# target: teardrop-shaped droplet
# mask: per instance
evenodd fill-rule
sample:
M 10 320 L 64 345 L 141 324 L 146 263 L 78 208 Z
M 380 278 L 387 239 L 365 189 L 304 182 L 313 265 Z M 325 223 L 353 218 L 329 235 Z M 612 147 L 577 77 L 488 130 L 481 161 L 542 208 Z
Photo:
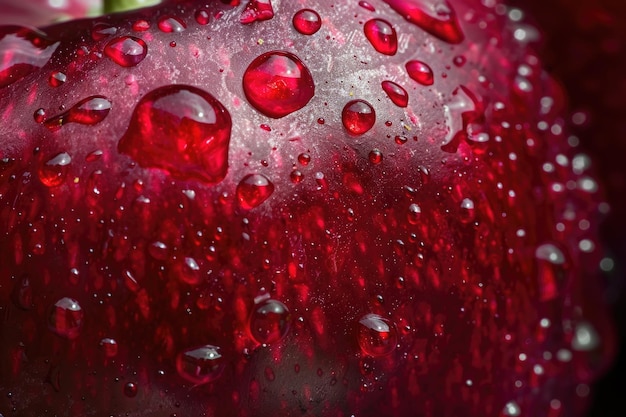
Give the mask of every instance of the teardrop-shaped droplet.
M 367 314 L 360 319 L 358 323 L 358 343 L 364 353 L 375 357 L 387 355 L 394 351 L 396 347 L 398 339 L 396 327 L 391 321 L 376 314 Z
M 272 5 L 271 0 L 249 0 L 246 6 L 242 12 L 240 16 L 240 22 L 244 24 L 249 24 L 258 21 L 263 21 L 271 19 L 274 17 L 274 13 Z
M 54 43 L 49 39 L 45 33 L 34 29 L 16 26 L 2 26 L 0 29 L 0 88 L 4 87 L 13 83 L 44 66 L 50 59 L 52 55 L 59 45 L 59 42 Z
M 119 152 L 130 156 L 143 167 L 164 169 L 177 179 L 195 179 L 210 183 L 220 182 L 226 174 L 228 166 L 228 153 L 232 124 L 230 114 L 220 102 L 207 92 L 196 87 L 181 85 L 171 85 L 157 88 L 144 96 L 136 106 L 127 130 L 118 143 Z
M 464 35 L 460 26 L 454 10 L 447 0 L 382 0 L 386 3 L 408 21 L 415 24 L 427 32 L 449 43 L 458 44 L 464 40 Z
M 431 86 L 434 82 L 434 75 L 432 70 L 430 66 L 423 62 L 418 60 L 412 60 L 407 62 L 405 66 L 408 74 L 412 79 L 425 86 Z
M 176 368 L 179 375 L 183 378 L 195 384 L 204 384 L 215 381 L 222 373 L 225 366 L 225 362 L 218 346 L 210 345 L 205 345 L 185 350 L 179 353 L 176 358 Z
M 48 187 L 55 187 L 61 185 L 65 180 L 69 166 L 72 160 L 70 154 L 63 152 L 58 154 L 41 164 L 38 170 L 38 177 L 43 184 Z
M 310 9 L 302 9 L 294 14 L 293 18 L 292 23 L 295 29 L 300 33 L 306 35 L 311 35 L 317 32 L 321 28 L 322 22 L 320 15 L 314 10 Z
M 63 113 L 45 121 L 44 123 L 47 128 L 53 131 L 57 130 L 67 123 L 77 123 L 87 125 L 94 125 L 105 119 L 111 109 L 112 105 L 110 101 L 105 96 L 92 96 L 78 102 L 67 111 Z
M 251 314 L 249 322 L 250 333 L 255 340 L 261 344 L 268 345 L 276 342 L 282 339 L 287 333 L 290 327 L 291 316 L 287 307 L 280 301 L 266 297 L 261 297 L 261 299 L 256 301 Z
M 173 16 L 165 15 L 158 19 L 157 25 L 160 30 L 165 33 L 179 33 L 185 31 L 186 27 L 185 22 L 181 19 L 177 17 Z
M 389 22 L 381 19 L 371 19 L 364 24 L 364 32 L 366 37 L 376 51 L 386 55 L 392 56 L 396 54 L 398 45 L 397 35 L 395 30 Z
M 51 308 L 48 318 L 48 328 L 59 336 L 69 339 L 75 339 L 80 334 L 84 319 L 84 313 L 81 307 L 77 301 L 68 297 L 64 297 L 57 301 Z
M 375 123 L 376 117 L 374 109 L 371 104 L 364 100 L 359 99 L 348 102 L 342 110 L 342 122 L 344 126 L 351 134 L 358 135 L 362 135 L 371 129 Z
M 113 39 L 105 45 L 104 53 L 117 64 L 124 67 L 131 67 L 136 65 L 142 61 L 147 55 L 147 45 L 142 39 L 131 36 L 124 36 Z
M 400 107 L 407 107 L 409 98 L 407 91 L 403 87 L 396 83 L 387 80 L 382 82 L 381 84 L 384 91 L 393 103 Z
M 237 186 L 236 193 L 240 206 L 245 209 L 251 209 L 258 206 L 270 197 L 274 190 L 274 185 L 268 178 L 261 174 L 249 174 L 242 179 Z
M 246 70 L 243 77 L 243 89 L 247 99 L 254 108 L 269 117 L 280 118 L 285 116 L 304 107 L 314 95 L 315 89 L 313 78 L 308 69 L 298 57 L 288 52 L 278 51 L 271 51 L 263 54 L 253 60 Z

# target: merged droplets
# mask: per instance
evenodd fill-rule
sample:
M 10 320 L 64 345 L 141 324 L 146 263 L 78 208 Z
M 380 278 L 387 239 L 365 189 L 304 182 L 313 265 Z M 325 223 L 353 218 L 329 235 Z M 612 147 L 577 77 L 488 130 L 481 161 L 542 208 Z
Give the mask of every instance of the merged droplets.
M 230 114 L 220 102 L 207 92 L 195 87 L 183 85 L 170 85 L 155 89 L 143 97 L 136 106 L 127 130 L 118 143 L 119 152 L 130 156 L 143 167 L 164 169 L 177 179 L 194 179 L 209 183 L 220 182 L 226 174 L 228 166 L 228 153 L 232 124 Z
M 272 5 L 270 0 L 249 0 L 246 6 L 242 12 L 240 16 L 240 22 L 244 24 L 249 24 L 258 21 L 263 21 L 271 19 L 274 17 L 274 13 Z
M 160 30 L 165 33 L 178 33 L 182 32 L 186 29 L 186 25 L 184 21 L 177 17 L 165 15 L 158 19 L 157 25 Z
M 364 32 L 366 37 L 375 50 L 383 54 L 391 56 L 395 55 L 397 51 L 398 43 L 396 31 L 389 22 L 381 19 L 371 19 L 364 24 Z
M 314 10 L 310 9 L 302 9 L 294 14 L 292 22 L 295 29 L 300 33 L 306 35 L 311 35 L 317 32 L 321 27 L 322 23 L 320 15 Z
M 119 65 L 125 67 L 131 67 L 140 63 L 147 56 L 147 45 L 142 39 L 131 36 L 122 36 L 114 39 L 107 43 L 104 50 L 105 55 Z
M 0 28 L 0 88 L 4 87 L 13 83 L 44 66 L 50 59 L 52 55 L 59 45 L 59 42 L 53 43 L 44 33 L 34 29 L 14 26 L 4 26 Z
M 84 317 L 84 313 L 81 307 L 77 301 L 68 297 L 63 297 L 56 302 L 52 307 L 48 316 L 48 328 L 56 334 L 67 339 L 75 339 L 79 334 L 83 325 Z
M 214 381 L 219 378 L 225 366 L 225 361 L 218 346 L 210 345 L 205 345 L 198 347 L 185 350 L 179 353 L 176 358 L 176 368 L 179 375 L 188 381 L 198 385 L 208 383 Z
M 242 179 L 237 186 L 236 191 L 237 198 L 240 206 L 245 209 L 251 209 L 260 205 L 270 197 L 274 190 L 274 185 L 268 178 L 261 174 L 249 174 Z
M 65 180 L 69 166 L 72 160 L 70 155 L 66 152 L 62 152 L 49 159 L 40 165 L 38 171 L 38 176 L 43 185 L 50 187 L 55 187 L 61 185 Z
M 287 333 L 290 327 L 291 316 L 287 307 L 281 302 L 277 300 L 269 298 L 269 296 L 263 296 L 256 299 L 249 321 L 249 327 L 251 336 L 259 343 L 265 345 L 272 344 L 282 339 Z
M 392 353 L 396 347 L 398 340 L 396 328 L 392 321 L 375 314 L 367 314 L 358 321 L 358 343 L 363 352 L 367 355 L 375 357 L 383 356 Z
M 460 26 L 454 10 L 447 0 L 382 0 L 386 3 L 394 10 L 404 17 L 408 21 L 415 24 L 427 32 L 447 42 L 454 44 L 458 44 L 464 40 L 464 35 Z
M 434 75 L 432 70 L 430 66 L 423 62 L 418 60 L 411 60 L 406 63 L 405 66 L 408 74 L 412 79 L 425 86 L 431 86 L 434 82 Z
M 347 131 L 354 135 L 362 135 L 371 129 L 375 123 L 376 117 L 374 109 L 371 104 L 364 100 L 358 99 L 349 102 L 345 105 L 342 111 L 342 122 Z
M 63 113 L 45 121 L 44 124 L 50 130 L 55 131 L 59 129 L 67 123 L 75 123 L 87 125 L 94 125 L 105 119 L 111 109 L 112 105 L 110 101 L 104 96 L 97 95 L 88 97 L 78 102 L 67 111 Z
M 309 70 L 297 56 L 288 52 L 278 51 L 273 51 L 262 54 L 252 61 L 245 71 L 243 78 L 243 89 L 248 101 L 255 109 L 267 116 L 275 118 L 281 118 L 304 107 L 314 95 L 315 91 L 314 81 Z
M 407 107 L 409 98 L 407 91 L 403 87 L 396 83 L 387 80 L 382 82 L 381 85 L 383 90 L 394 104 L 400 107 Z

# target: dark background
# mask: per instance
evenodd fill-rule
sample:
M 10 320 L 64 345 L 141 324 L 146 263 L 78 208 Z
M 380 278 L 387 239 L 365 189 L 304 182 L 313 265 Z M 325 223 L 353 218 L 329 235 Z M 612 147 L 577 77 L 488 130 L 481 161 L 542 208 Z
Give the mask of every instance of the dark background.
M 582 110 L 590 114 L 589 122 L 583 127 L 572 126 L 573 132 L 580 137 L 582 146 L 596 161 L 595 167 L 605 187 L 606 196 L 612 210 L 602 227 L 602 236 L 606 244 L 606 250 L 616 263 L 615 270 L 606 275 L 607 286 L 606 297 L 614 316 L 620 344 L 618 357 L 614 366 L 595 386 L 593 402 L 588 417 L 626 417 L 626 290 L 626 156 L 626 0 L 510 0 L 511 4 L 526 11 L 526 15 L 544 32 L 540 49 L 546 68 L 561 81 L 569 96 L 570 112 Z

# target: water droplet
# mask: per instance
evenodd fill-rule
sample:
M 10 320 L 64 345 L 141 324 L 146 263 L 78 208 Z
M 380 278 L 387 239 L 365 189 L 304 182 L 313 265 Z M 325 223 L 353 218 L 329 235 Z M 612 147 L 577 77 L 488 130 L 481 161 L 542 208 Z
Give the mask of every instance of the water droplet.
M 311 158 L 309 154 L 305 153 L 302 153 L 298 155 L 298 161 L 301 165 L 306 166 L 310 163 Z
M 50 86 L 54 87 L 58 87 L 66 82 L 67 78 L 65 74 L 59 71 L 53 71 L 50 75 L 48 81 Z
M 185 180 L 195 179 L 209 183 L 217 183 L 225 177 L 228 166 L 228 152 L 232 123 L 230 115 L 224 106 L 210 94 L 196 87 L 181 85 L 170 85 L 155 89 L 143 97 L 135 108 L 128 129 L 117 145 L 119 152 L 130 156 L 142 166 L 148 168 L 159 168 L 168 171 L 173 177 Z
M 268 178 L 261 174 L 249 174 L 242 179 L 237 186 L 236 193 L 240 206 L 245 209 L 251 209 L 258 206 L 270 197 L 274 190 L 274 185 Z
M 301 171 L 297 170 L 293 170 L 290 174 L 290 179 L 292 183 L 300 183 L 304 179 L 304 175 Z
M 202 277 L 200 273 L 200 268 L 198 264 L 194 258 L 190 257 L 185 257 L 180 263 L 176 264 L 173 269 L 175 274 L 177 278 L 188 284 L 193 285 L 197 285 L 202 281 Z
M 209 12 L 205 9 L 200 9 L 195 12 L 194 16 L 196 21 L 199 25 L 207 25 L 210 21 L 210 16 Z
M 311 9 L 302 9 L 294 14 L 292 22 L 295 29 L 300 33 L 306 35 L 311 35 L 317 32 L 321 27 L 322 23 L 320 15 L 315 11 Z
M 98 41 L 102 40 L 109 36 L 112 36 L 116 34 L 118 30 L 117 28 L 108 24 L 100 22 L 94 25 L 91 31 L 91 36 L 93 40 Z
M 142 32 L 147 31 L 150 27 L 150 23 L 147 21 L 143 19 L 138 19 L 140 20 L 135 21 L 132 26 L 133 30 L 137 32 Z
M 514 401 L 511 401 L 506 403 L 502 411 L 502 415 L 508 417 L 519 417 L 521 414 L 521 410 L 518 404 Z
M 383 54 L 392 56 L 396 54 L 398 45 L 397 35 L 395 30 L 389 22 L 381 19 L 371 19 L 364 24 L 364 34 L 375 50 Z
M 375 8 L 371 4 L 366 1 L 361 0 L 358 4 L 359 6 L 371 12 L 375 12 Z
M 263 21 L 271 19 L 274 17 L 274 13 L 272 5 L 270 0 L 250 0 L 242 12 L 240 16 L 240 22 L 244 24 L 252 23 L 258 21 Z
M 71 156 L 65 152 L 57 154 L 42 164 L 40 166 L 38 170 L 38 177 L 43 184 L 48 187 L 55 187 L 61 185 L 65 180 L 69 166 L 71 162 Z
M 253 60 L 246 70 L 243 77 L 243 88 L 247 99 L 254 108 L 267 116 L 274 118 L 281 118 L 304 107 L 314 95 L 315 90 L 313 78 L 308 69 L 298 57 L 288 52 L 272 51 L 263 54 Z
M 105 45 L 104 53 L 117 64 L 124 67 L 131 67 L 136 65 L 142 61 L 147 55 L 147 45 L 142 39 L 130 36 L 126 36 L 113 39 Z
M 545 301 L 556 298 L 562 285 L 567 281 L 569 270 L 569 264 L 563 251 L 555 245 L 551 243 L 545 243 L 538 246 L 535 251 L 537 274 L 537 281 L 539 286 L 540 300 Z
M 406 136 L 402 135 L 396 135 L 394 138 L 394 142 L 399 145 L 401 145 L 405 144 L 408 140 L 408 139 Z
M 205 345 L 200 347 L 184 350 L 178 354 L 176 360 L 176 368 L 179 375 L 183 378 L 195 384 L 205 384 L 214 381 L 220 377 L 225 365 L 224 359 L 220 352 L 220 347 L 212 345 Z
M 123 389 L 124 395 L 130 398 L 132 398 L 136 396 L 138 391 L 138 388 L 136 384 L 132 382 L 129 382 L 125 384 Z
M 255 300 L 255 304 L 252 311 L 249 322 L 251 336 L 259 343 L 267 345 L 280 341 L 287 333 L 290 326 L 291 315 L 287 307 L 279 301 L 269 298 L 269 295 Z
M 83 325 L 84 315 L 81 307 L 77 301 L 71 298 L 65 297 L 57 301 L 53 306 L 48 317 L 48 328 L 59 336 L 69 339 L 77 338 Z
M 369 152 L 369 153 L 368 157 L 370 162 L 373 164 L 377 165 L 381 163 L 383 159 L 383 155 L 381 151 L 378 149 L 374 149 Z
M 371 104 L 364 100 L 359 99 L 348 102 L 344 107 L 342 113 L 342 122 L 345 128 L 352 134 L 357 135 L 361 135 L 367 132 L 373 127 L 376 118 L 374 109 Z
M 431 86 L 434 82 L 434 75 L 432 70 L 430 66 L 423 62 L 418 60 L 412 60 L 407 62 L 405 66 L 408 74 L 412 79 L 425 86 Z
M 382 81 L 381 85 L 384 91 L 390 99 L 394 104 L 400 107 L 407 107 L 409 98 L 407 91 L 401 86 L 391 81 Z
M 116 356 L 118 352 L 118 345 L 116 341 L 114 339 L 110 338 L 104 338 L 100 341 L 99 345 L 102 350 L 107 358 L 111 358 Z
M 465 65 L 466 61 L 466 60 L 465 56 L 461 55 L 460 55 L 453 57 L 453 62 L 457 67 L 461 67 Z
M 473 221 L 475 217 L 475 205 L 473 201 L 469 198 L 465 198 L 461 201 L 460 208 L 460 218 L 461 222 L 465 223 L 469 223 Z
M 394 324 L 389 320 L 375 314 L 368 314 L 359 319 L 358 330 L 358 343 L 364 353 L 371 356 L 382 356 L 392 353 L 396 347 L 397 341 L 397 332 Z
M 420 223 L 421 213 L 421 207 L 417 204 L 414 203 L 409 206 L 409 212 L 407 216 L 407 219 L 410 224 L 415 225 L 419 224 Z
M 112 105 L 110 101 L 105 96 L 91 96 L 77 103 L 67 111 L 63 113 L 45 121 L 44 123 L 47 128 L 53 131 L 57 130 L 67 123 L 77 123 L 87 125 L 94 125 L 105 119 L 111 109 Z
M 43 108 L 39 108 L 34 112 L 33 117 L 36 123 L 42 123 L 45 121 L 46 113 L 44 109 Z
M 451 144 L 455 138 L 465 130 L 467 116 L 472 113 L 477 111 L 478 106 L 472 93 L 465 86 L 460 86 L 453 91 L 451 100 L 443 106 L 444 114 L 449 130 L 442 145 L 445 146 Z
M 2 26 L 0 29 L 0 88 L 7 86 L 21 79 L 42 67 L 49 61 L 52 55 L 59 45 L 59 42 L 53 43 L 43 32 L 33 29 L 15 26 Z
M 427 32 L 449 43 L 457 44 L 463 41 L 464 35 L 460 26 L 454 10 L 447 0 L 382 0 L 386 3 L 408 21 L 416 25 Z
M 185 31 L 186 25 L 184 21 L 178 17 L 165 15 L 159 18 L 157 25 L 160 30 L 165 33 L 179 33 Z
M 162 261 L 167 260 L 169 256 L 169 250 L 168 246 L 164 243 L 160 241 L 156 241 L 151 243 L 148 247 L 148 252 L 152 258 Z

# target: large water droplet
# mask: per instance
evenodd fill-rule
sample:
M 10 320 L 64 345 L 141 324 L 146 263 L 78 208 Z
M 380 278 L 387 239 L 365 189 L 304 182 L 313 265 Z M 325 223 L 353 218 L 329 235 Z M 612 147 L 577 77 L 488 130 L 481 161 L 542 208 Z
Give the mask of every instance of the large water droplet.
M 359 99 L 348 102 L 342 110 L 342 122 L 344 126 L 351 134 L 358 135 L 362 135 L 371 129 L 375 123 L 376 117 L 374 109 L 371 104 L 364 100 Z
M 225 365 L 224 359 L 220 352 L 220 347 L 212 345 L 206 345 L 185 350 L 178 354 L 176 360 L 176 368 L 179 375 L 185 379 L 195 384 L 205 384 L 216 380 L 221 374 Z
M 287 307 L 280 301 L 269 298 L 269 296 L 263 296 L 256 299 L 249 322 L 250 332 L 252 336 L 258 343 L 268 345 L 276 342 L 282 339 L 287 333 L 289 329 L 291 316 Z
M 381 85 L 384 91 L 393 103 L 400 107 L 407 107 L 409 98 L 407 91 L 401 86 L 391 81 L 382 81 Z
M 302 9 L 294 14 L 292 22 L 295 29 L 300 33 L 306 35 L 311 35 L 317 32 L 321 27 L 322 23 L 320 15 L 315 11 L 311 9 Z
M 59 42 L 53 43 L 43 32 L 33 29 L 16 26 L 2 26 L 0 29 L 0 88 L 4 87 L 15 82 L 42 67 L 49 61 L 52 55 L 59 45 Z
M 94 125 L 105 119 L 111 109 L 112 104 L 105 96 L 91 96 L 78 102 L 67 111 L 63 113 L 45 121 L 44 124 L 50 130 L 55 131 L 59 129 L 67 123 L 77 123 L 87 125 Z
M 364 353 L 371 356 L 383 356 L 393 352 L 397 344 L 397 331 L 393 322 L 378 315 L 374 314 L 367 314 L 360 319 L 358 325 L 358 343 Z
M 48 317 L 48 328 L 59 336 L 69 339 L 77 338 L 83 325 L 84 315 L 81 307 L 77 301 L 71 298 L 65 297 L 57 301 L 53 306 Z
M 411 60 L 405 64 L 406 69 L 408 74 L 412 79 L 425 86 L 431 86 L 434 82 L 434 75 L 432 70 L 430 66 L 423 62 L 418 60 Z
M 268 20 L 274 17 L 274 13 L 272 5 L 270 0 L 250 0 L 242 12 L 240 16 L 240 22 L 244 24 L 252 23 L 257 21 L 261 21 Z
M 270 197 L 274 190 L 274 185 L 268 178 L 261 174 L 248 174 L 239 183 L 236 190 L 238 200 L 241 207 L 245 209 L 251 209 L 258 206 Z
M 375 50 L 383 54 L 392 56 L 396 54 L 398 45 L 397 35 L 395 30 L 389 22 L 381 19 L 371 19 L 364 24 L 364 34 Z
M 131 67 L 136 65 L 142 61 L 147 55 L 147 45 L 142 39 L 130 36 L 125 36 L 113 39 L 105 46 L 104 53 L 111 59 L 119 65 L 125 67 Z
M 178 33 L 182 32 L 186 29 L 186 25 L 184 21 L 177 17 L 165 15 L 158 19 L 157 25 L 160 30 L 165 33 Z
M 228 166 L 228 150 L 232 124 L 230 115 L 224 106 L 210 94 L 198 88 L 184 85 L 170 85 L 155 89 L 141 98 L 134 111 L 128 129 L 119 142 L 118 147 L 119 152 L 131 156 L 143 167 L 164 169 L 177 179 L 195 179 L 210 183 L 219 182 L 225 177 Z
M 61 185 L 65 180 L 69 166 L 72 160 L 70 154 L 63 152 L 58 154 L 41 164 L 38 170 L 38 177 L 43 184 L 48 187 L 55 187 Z
M 408 21 L 415 24 L 427 32 L 445 41 L 453 44 L 457 44 L 463 41 L 464 36 L 454 10 L 447 0 L 382 0 L 386 3 L 394 10 L 400 14 Z
M 243 88 L 247 99 L 254 108 L 269 117 L 280 118 L 285 116 L 304 107 L 314 95 L 315 89 L 313 78 L 308 69 L 298 57 L 288 52 L 278 51 L 271 51 L 263 54 L 253 60 L 246 70 L 243 77 Z

